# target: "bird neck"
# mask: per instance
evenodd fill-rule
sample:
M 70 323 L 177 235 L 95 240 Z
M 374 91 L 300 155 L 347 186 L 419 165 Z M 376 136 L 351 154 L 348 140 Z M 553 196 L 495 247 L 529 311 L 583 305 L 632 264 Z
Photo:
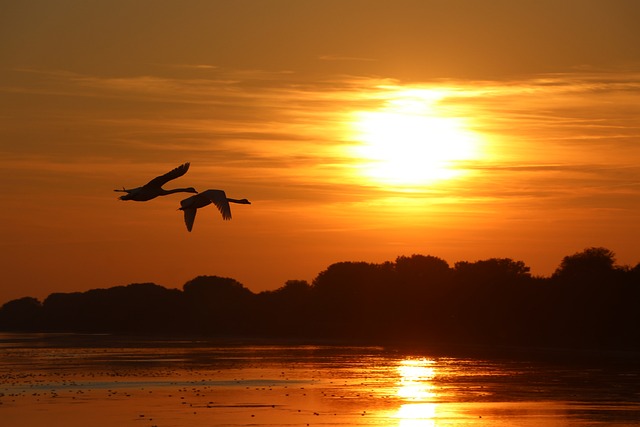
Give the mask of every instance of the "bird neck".
M 175 188 L 173 189 L 165 190 L 165 194 L 171 194 L 179 192 L 191 192 L 191 189 L 187 188 Z
M 237 199 L 227 198 L 227 201 L 230 202 L 240 204 L 248 204 L 248 201 L 245 199 Z

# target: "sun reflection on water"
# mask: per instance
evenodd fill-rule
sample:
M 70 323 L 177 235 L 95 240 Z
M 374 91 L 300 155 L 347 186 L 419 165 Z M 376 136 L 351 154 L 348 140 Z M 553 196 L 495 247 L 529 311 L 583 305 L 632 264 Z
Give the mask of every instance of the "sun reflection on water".
M 397 369 L 400 378 L 398 383 L 397 396 L 406 402 L 401 405 L 393 417 L 399 419 L 398 427 L 426 427 L 435 426 L 436 411 L 438 404 L 431 401 L 436 397 L 435 389 L 432 381 L 436 374 L 435 361 L 430 359 L 420 358 L 422 359 L 405 359 L 399 362 Z
M 398 369 L 400 376 L 400 380 L 398 392 L 398 396 L 405 399 L 421 401 L 425 399 L 434 397 L 433 388 L 429 381 L 435 376 L 434 361 L 427 359 L 408 359 L 400 362 Z
M 435 403 L 413 403 L 402 405 L 398 410 L 395 417 L 399 419 L 398 427 L 431 427 L 436 425 L 435 419 L 436 417 L 436 410 L 438 405 Z

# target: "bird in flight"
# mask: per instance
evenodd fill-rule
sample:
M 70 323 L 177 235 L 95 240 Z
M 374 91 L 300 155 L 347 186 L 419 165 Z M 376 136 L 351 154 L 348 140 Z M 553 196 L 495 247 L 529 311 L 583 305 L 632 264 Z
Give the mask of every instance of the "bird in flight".
M 131 189 L 116 189 L 115 192 L 124 192 L 126 194 L 119 197 L 120 200 L 147 201 L 157 197 L 180 192 L 194 193 L 198 193 L 196 189 L 192 187 L 184 188 L 178 188 L 166 190 L 161 187 L 172 180 L 182 176 L 188 171 L 190 164 L 188 162 L 179 166 L 167 173 L 153 179 L 143 186 Z
M 191 232 L 195 220 L 197 209 L 202 208 L 210 204 L 214 204 L 218 209 L 221 212 L 223 220 L 230 220 L 232 217 L 229 203 L 246 204 L 252 204 L 246 199 L 236 199 L 228 198 L 223 190 L 209 189 L 198 194 L 187 198 L 180 202 L 181 207 L 178 209 L 184 211 L 184 219 L 188 231 Z

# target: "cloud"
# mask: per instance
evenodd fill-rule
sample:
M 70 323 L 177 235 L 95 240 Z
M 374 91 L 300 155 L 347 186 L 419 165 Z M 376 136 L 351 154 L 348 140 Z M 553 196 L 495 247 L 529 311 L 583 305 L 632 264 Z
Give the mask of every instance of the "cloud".
M 338 75 L 319 80 L 304 80 L 294 73 L 253 70 L 231 70 L 211 65 L 173 65 L 176 70 L 196 70 L 199 74 L 104 76 L 30 69 L 14 69 L 13 83 L 0 90 L 30 99 L 29 103 L 45 110 L 39 117 L 17 111 L 11 118 L 12 126 L 31 126 L 42 134 L 39 155 L 57 162 L 66 156 L 80 160 L 91 153 L 98 159 L 125 164 L 141 158 L 157 169 L 174 163 L 176 158 L 197 161 L 200 167 L 225 172 L 221 183 L 275 181 L 297 188 L 331 189 L 339 200 L 361 190 L 362 196 L 375 198 L 390 191 L 358 177 L 353 158 L 344 148 L 356 143 L 345 133 L 354 111 L 374 111 L 386 107 L 400 94 L 439 94 L 430 101 L 442 116 L 463 118 L 471 130 L 484 136 L 486 158 L 457 163 L 456 167 L 470 172 L 474 178 L 457 187 L 454 182 L 431 189 L 418 189 L 416 193 L 427 197 L 453 190 L 461 199 L 470 200 L 474 194 L 488 198 L 565 197 L 565 188 L 576 186 L 598 192 L 598 186 L 616 186 L 634 193 L 639 171 L 629 167 L 640 154 L 640 101 L 640 76 L 633 73 L 603 73 L 585 72 L 539 75 L 528 79 L 501 81 L 439 80 L 409 84 L 390 79 Z M 44 137 L 45 133 L 64 126 L 80 131 Z M 264 197 L 286 197 L 276 192 L 264 188 Z M 51 100 L 71 100 L 59 108 Z M 40 124 L 53 114 L 62 119 Z M 4 147 L 3 151 L 10 157 L 14 148 Z M 327 57 L 323 60 L 341 60 L 349 58 Z M 295 192 L 303 200 L 304 190 Z
M 359 62 L 369 62 L 376 61 L 376 59 L 363 57 L 349 56 L 335 55 L 328 54 L 324 55 L 321 55 L 317 58 L 322 61 L 345 61 L 350 62 L 354 61 Z
M 169 68 L 178 69 L 197 70 L 206 71 L 217 70 L 221 67 L 215 65 L 207 64 L 159 64 L 162 66 Z

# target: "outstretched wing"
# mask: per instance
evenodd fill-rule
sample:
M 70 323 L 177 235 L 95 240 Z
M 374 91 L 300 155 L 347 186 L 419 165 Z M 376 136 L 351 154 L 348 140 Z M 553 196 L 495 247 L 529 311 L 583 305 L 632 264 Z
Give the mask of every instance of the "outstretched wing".
M 225 193 L 223 190 L 207 190 L 199 194 L 205 195 L 218 209 L 221 213 L 224 220 L 230 220 L 232 216 L 230 206 Z
M 190 165 L 189 161 L 179 166 L 167 173 L 163 175 L 157 177 L 148 182 L 145 186 L 161 187 L 168 182 L 172 180 L 182 176 L 188 171 Z
M 205 205 L 200 206 L 202 203 L 203 197 L 202 199 L 201 193 L 189 197 L 180 201 L 181 208 L 179 209 L 191 208 L 196 209 L 203 206 Z
M 197 209 L 193 208 L 188 208 L 183 210 L 184 212 L 184 220 L 188 231 L 191 232 L 192 230 L 196 215 L 197 211 Z

